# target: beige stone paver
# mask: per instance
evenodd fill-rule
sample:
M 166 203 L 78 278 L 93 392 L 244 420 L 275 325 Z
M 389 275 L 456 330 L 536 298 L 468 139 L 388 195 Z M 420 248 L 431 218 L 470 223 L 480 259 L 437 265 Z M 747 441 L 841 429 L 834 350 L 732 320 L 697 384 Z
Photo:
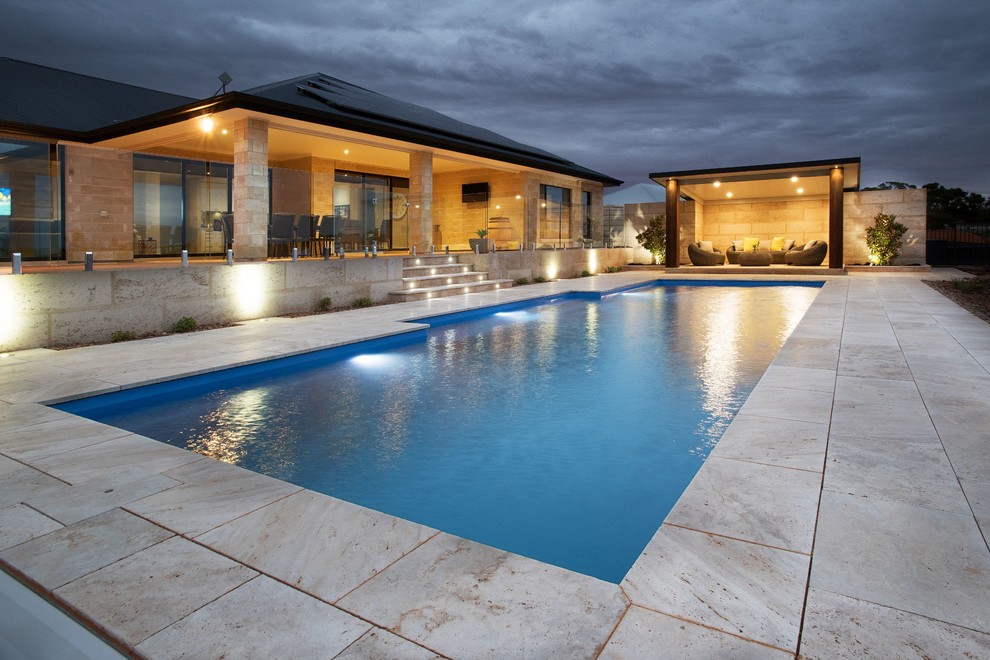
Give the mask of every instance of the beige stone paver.
M 95 620 L 115 638 L 127 645 L 135 646 L 153 634 L 184 618 L 256 576 L 254 571 L 180 537 L 172 537 L 79 578 L 54 591 L 55 595 L 76 612 Z
M 369 624 L 268 577 L 261 575 L 236 588 L 140 643 L 135 649 L 151 658 L 228 658 L 265 660 L 281 657 L 308 658 L 331 658 L 348 647 L 372 628 Z
M 908 612 L 812 588 L 809 592 L 808 603 L 801 648 L 803 659 L 820 660 L 878 658 L 990 658 L 990 635 Z
M 691 488 L 685 492 L 668 515 L 665 522 L 670 524 L 802 553 L 810 554 L 814 535 L 814 525 L 821 486 L 821 473 L 711 456 L 701 467 L 691 483 Z
M 62 524 L 28 506 L 21 504 L 17 504 L 0 509 L 0 551 L 7 549 L 61 528 Z
M 573 290 L 609 290 L 654 278 L 656 273 L 630 272 L 312 317 L 255 321 L 213 331 L 62 351 L 35 348 L 0 360 L 0 438 L 0 524 L 0 537 L 15 543 L 0 552 L 1 566 L 44 589 L 68 579 L 51 597 L 118 641 L 152 657 L 167 657 L 181 647 L 216 656 L 240 648 L 236 630 L 281 618 L 312 631 L 310 613 L 348 611 L 326 628 L 343 657 L 475 658 L 494 648 L 500 657 L 621 657 L 633 655 L 764 657 L 797 653 L 808 657 L 987 656 L 990 477 L 989 327 L 921 283 L 917 274 L 831 276 L 715 449 L 709 468 L 687 489 L 681 510 L 692 529 L 665 523 L 619 587 L 302 490 L 272 501 L 266 485 L 239 504 L 221 466 L 192 479 L 202 457 L 131 434 L 92 442 L 90 421 L 61 426 L 66 414 L 38 405 L 408 331 L 418 326 L 403 321 Z M 101 528 L 77 548 L 65 544 L 65 536 Z M 306 634 L 282 646 L 288 654 L 305 649 Z M 719 279 L 682 270 L 667 279 Z M 198 496 L 218 511 L 213 519 L 195 501 Z M 116 507 L 141 508 L 150 521 Z M 174 537 L 164 524 L 198 537 Z M 809 493 L 821 492 L 819 507 L 809 506 Z M 959 277 L 951 269 L 922 277 Z M 778 548 L 777 544 L 803 546 L 801 553 Z M 815 529 L 814 546 L 807 548 L 808 529 Z
M 545 657 L 590 658 L 603 645 L 628 604 L 618 586 L 540 562 L 441 533 L 338 602 L 341 608 L 449 657 Z
M 312 491 L 302 491 L 277 501 L 215 529 L 197 538 L 200 543 L 328 602 L 334 602 L 434 535 L 436 530 Z
M 620 585 L 634 604 L 791 652 L 796 650 L 810 556 L 682 528 L 664 523 Z
M 823 495 L 810 584 L 814 587 L 982 631 L 990 631 L 990 553 L 972 515 L 949 513 L 917 505 L 825 491 Z
M 441 656 L 387 631 L 375 627 L 338 655 L 334 656 L 335 660 L 440 660 Z
M 300 487 L 228 464 L 205 458 L 167 471 L 162 475 L 179 482 L 176 486 L 130 503 L 126 509 L 177 533 L 190 537 L 196 536 L 302 490 Z
M 743 414 L 738 414 L 711 452 L 711 457 L 726 458 L 822 473 L 825 458 L 828 432 L 828 424 L 797 421 Z
M 620 660 L 661 657 L 694 660 L 708 660 L 715 658 L 731 660 L 762 659 L 780 659 L 793 658 L 793 654 L 766 646 L 710 628 L 705 627 L 639 607 L 633 606 L 629 610 L 599 657 L 602 660 Z
M 57 530 L 0 553 L 2 560 L 46 590 L 52 590 L 141 550 L 159 543 L 173 536 L 170 532 L 118 509 Z

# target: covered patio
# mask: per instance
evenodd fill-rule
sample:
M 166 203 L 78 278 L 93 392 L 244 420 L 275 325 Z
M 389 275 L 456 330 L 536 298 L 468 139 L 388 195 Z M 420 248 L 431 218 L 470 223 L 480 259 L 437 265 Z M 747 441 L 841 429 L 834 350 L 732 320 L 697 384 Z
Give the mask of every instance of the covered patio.
M 674 269 L 688 261 L 687 249 L 690 243 L 707 241 L 724 253 L 733 242 L 754 237 L 768 247 L 773 238 L 781 237 L 799 246 L 814 240 L 828 243 L 825 271 L 841 270 L 846 264 L 844 253 L 846 194 L 859 191 L 860 173 L 860 157 L 653 173 L 649 177 L 666 189 L 666 227 L 668 242 L 665 266 Z M 778 272 L 791 266 L 774 266 L 768 263 L 757 266 L 760 270 Z

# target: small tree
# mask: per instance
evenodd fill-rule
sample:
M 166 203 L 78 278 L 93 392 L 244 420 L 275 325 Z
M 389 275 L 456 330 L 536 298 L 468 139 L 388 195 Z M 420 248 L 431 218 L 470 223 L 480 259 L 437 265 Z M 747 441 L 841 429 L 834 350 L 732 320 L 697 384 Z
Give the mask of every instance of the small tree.
M 908 230 L 906 226 L 896 221 L 896 215 L 879 212 L 874 219 L 874 226 L 866 228 L 866 243 L 870 253 L 870 261 L 875 265 L 888 266 L 899 256 L 903 237 Z
M 636 236 L 636 240 L 647 250 L 652 254 L 655 262 L 658 265 L 664 262 L 666 250 L 666 228 L 665 215 L 661 213 L 650 220 L 644 231 Z

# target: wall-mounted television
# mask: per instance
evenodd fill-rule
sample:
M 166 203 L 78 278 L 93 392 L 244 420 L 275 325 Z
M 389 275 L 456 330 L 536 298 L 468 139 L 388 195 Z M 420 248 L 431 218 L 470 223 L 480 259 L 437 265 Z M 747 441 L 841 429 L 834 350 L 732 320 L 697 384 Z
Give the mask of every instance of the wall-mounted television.
M 0 187 L 0 216 L 11 216 L 11 189 L 8 187 Z
M 489 185 L 486 181 L 481 183 L 468 183 L 462 184 L 462 203 L 483 202 L 487 202 L 489 198 Z

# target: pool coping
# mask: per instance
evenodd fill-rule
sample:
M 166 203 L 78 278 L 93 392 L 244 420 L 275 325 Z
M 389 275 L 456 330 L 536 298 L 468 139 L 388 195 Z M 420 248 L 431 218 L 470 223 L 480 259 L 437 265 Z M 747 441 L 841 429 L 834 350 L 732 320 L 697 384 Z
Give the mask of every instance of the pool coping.
M 916 379 L 938 352 L 929 342 L 912 343 L 912 333 L 944 333 L 964 349 L 966 377 L 981 385 L 990 359 L 986 326 L 928 288 L 913 274 L 787 277 L 827 282 L 697 476 L 620 586 L 606 583 L 350 505 L 123 432 L 38 407 L 52 402 L 409 331 L 411 319 L 572 291 L 603 291 L 659 279 L 726 279 L 725 275 L 616 274 L 296 319 L 274 319 L 188 335 L 57 352 L 44 349 L 17 353 L 0 365 L 0 473 L 13 490 L 0 504 L 0 521 L 24 542 L 0 546 L 1 566 L 108 638 L 122 651 L 152 656 L 182 648 L 232 651 L 249 610 L 254 626 L 279 625 L 281 649 L 306 650 L 307 631 L 321 640 L 320 648 L 358 655 L 379 651 L 412 657 L 535 656 L 550 654 L 611 657 L 661 644 L 666 648 L 780 655 L 834 653 L 826 633 L 848 628 L 847 611 L 861 618 L 909 620 L 927 643 L 988 644 L 986 619 L 948 607 L 922 607 L 900 594 L 846 583 L 852 568 L 839 539 L 843 522 L 864 517 L 855 500 L 870 499 L 878 508 L 899 506 L 898 516 L 950 515 L 969 544 L 957 550 L 978 568 L 977 585 L 990 584 L 990 558 L 978 519 L 986 526 L 990 456 L 981 452 L 962 470 L 943 449 L 959 492 L 953 494 L 940 473 L 927 499 L 895 492 L 850 495 L 848 482 L 831 488 L 825 465 L 830 444 L 845 448 L 856 434 L 855 418 L 899 403 L 885 400 L 855 410 L 856 399 L 887 388 L 913 390 L 931 420 L 938 405 L 948 406 L 938 367 Z M 132 583 L 134 571 L 166 566 L 165 548 L 188 559 L 184 575 L 154 583 L 163 600 L 158 618 L 136 627 L 142 608 L 124 597 L 107 606 L 106 591 Z M 285 549 L 257 537 L 290 530 L 319 530 L 339 540 Z M 912 372 L 877 363 L 875 371 L 863 371 L 871 356 L 891 349 L 891 335 Z M 983 418 L 973 414 L 968 431 L 950 420 L 933 425 L 937 438 L 978 433 Z M 891 627 L 880 625 L 876 648 L 890 643 Z M 71 558 L 81 560 L 74 572 L 51 568 Z M 365 555 L 358 544 L 377 543 L 388 550 Z M 877 548 L 877 538 L 857 537 L 848 542 Z M 315 634 L 306 621 L 335 622 Z M 111 551 L 100 540 L 123 534 Z M 955 571 L 944 556 L 939 571 Z M 65 550 L 70 536 L 81 550 Z M 741 281 L 782 279 L 744 276 Z

